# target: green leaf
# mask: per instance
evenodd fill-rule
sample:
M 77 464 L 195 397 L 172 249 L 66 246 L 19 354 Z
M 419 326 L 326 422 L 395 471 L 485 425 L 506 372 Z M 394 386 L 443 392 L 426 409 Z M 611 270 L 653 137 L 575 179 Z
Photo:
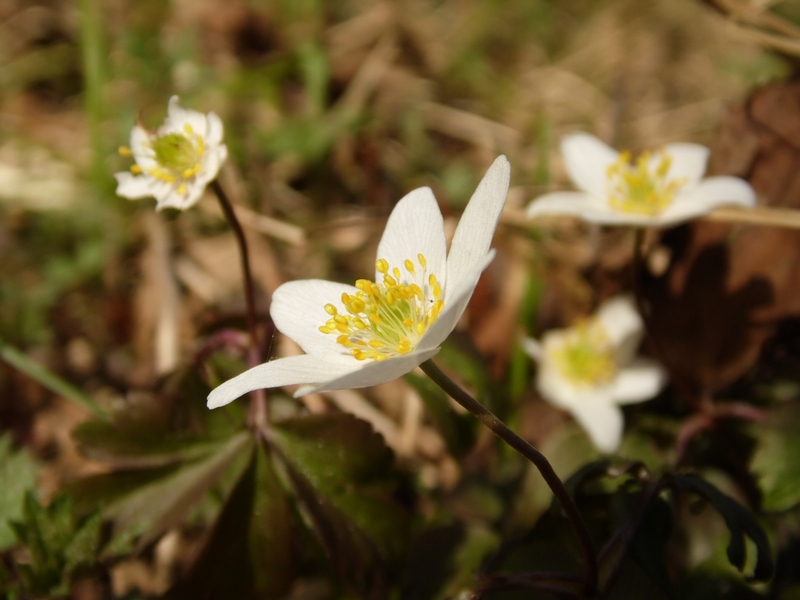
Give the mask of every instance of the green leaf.
M 325 107 L 330 79 L 330 69 L 327 56 L 323 48 L 312 42 L 306 42 L 298 49 L 298 61 L 303 77 L 310 110 L 312 114 L 318 115 L 322 113 Z
M 634 536 L 630 549 L 630 558 L 635 562 L 652 584 L 668 598 L 673 598 L 672 585 L 667 569 L 666 548 L 672 529 L 672 510 L 665 500 L 655 498 Z
M 250 597 L 255 592 L 258 597 L 273 598 L 284 596 L 293 582 L 296 554 L 293 542 L 295 521 L 289 502 L 274 470 L 268 450 L 260 446 L 254 453 L 238 481 L 227 498 L 218 518 L 204 541 L 200 555 L 189 572 L 168 596 L 174 600 L 208 597 Z
M 136 527 L 147 532 L 138 540 L 140 548 L 156 538 L 167 529 L 183 519 L 188 509 L 199 501 L 210 488 L 215 485 L 232 462 L 243 453 L 249 452 L 252 438 L 249 432 L 243 431 L 218 448 L 203 459 L 182 466 L 168 475 L 139 488 L 109 505 L 104 512 L 104 516 L 114 521 L 114 530 L 116 535 L 130 527 Z
M 12 451 L 12 443 L 10 434 L 0 435 L 0 491 L 0 550 L 7 549 L 15 543 L 15 535 L 7 523 L 10 520 L 18 520 L 22 518 L 24 501 L 26 492 L 34 489 L 39 470 L 37 464 L 29 454 L 23 449 L 16 452 Z
M 774 570 L 770 546 L 766 535 L 754 515 L 729 496 L 723 493 L 711 484 L 697 475 L 687 474 L 683 475 L 673 474 L 666 479 L 677 491 L 691 491 L 706 499 L 719 513 L 723 518 L 731 534 L 731 538 L 727 548 L 728 561 L 740 571 L 744 569 L 746 557 L 745 536 L 749 537 L 755 544 L 757 551 L 757 558 L 755 567 L 751 579 L 758 581 L 766 581 L 770 579 Z
M 98 405 L 92 398 L 71 384 L 29 357 L 24 353 L 11 346 L 0 341 L 0 358 L 16 369 L 24 373 L 52 392 L 87 409 L 97 416 L 103 418 L 107 416 L 105 410 Z
M 391 473 L 394 455 L 368 423 L 347 414 L 320 414 L 291 419 L 273 425 L 271 440 L 306 516 L 329 556 L 330 561 L 341 577 L 366 595 L 380 596 L 385 585 L 385 572 L 404 557 L 408 539 L 408 514 L 396 503 L 397 482 Z
M 96 511 L 81 522 L 74 515 L 72 498 L 65 494 L 59 495 L 46 507 L 39 504 L 32 493 L 27 493 L 22 522 L 12 522 L 12 527 L 27 549 L 27 562 L 18 565 L 17 569 L 21 576 L 23 589 L 36 597 L 60 597 L 68 594 L 76 570 L 90 568 L 96 563 L 100 546 L 102 519 L 100 513 Z
M 102 421 L 87 421 L 79 425 L 72 434 L 82 454 L 91 459 L 121 468 L 148 468 L 164 466 L 198 458 L 207 454 L 219 445 L 219 441 L 199 440 L 195 438 L 187 438 L 163 430 L 149 420 L 124 418 L 112 422 Z
M 67 545 L 64 552 L 65 564 L 64 570 L 68 573 L 72 573 L 80 568 L 90 566 L 96 561 L 101 545 L 101 531 L 103 520 L 101 510 L 96 510 L 86 519 Z
M 758 479 L 758 483 L 763 495 L 763 508 L 769 511 L 786 511 L 800 503 L 800 428 L 800 403 L 792 403 L 777 408 L 760 428 L 756 447 L 751 466 Z

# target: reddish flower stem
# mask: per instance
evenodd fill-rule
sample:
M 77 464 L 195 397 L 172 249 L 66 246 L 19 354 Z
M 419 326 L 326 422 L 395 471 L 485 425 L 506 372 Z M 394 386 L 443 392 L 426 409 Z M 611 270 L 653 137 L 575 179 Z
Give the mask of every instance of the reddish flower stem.
M 264 362 L 261 353 L 258 332 L 258 324 L 255 300 L 255 290 L 250 266 L 248 246 L 244 232 L 234 210 L 233 206 L 219 181 L 215 179 L 210 185 L 217 197 L 224 214 L 234 233 L 239 249 L 243 274 L 244 292 L 246 303 L 249 338 L 248 351 L 246 355 L 248 366 L 252 367 Z M 259 389 L 250 393 L 251 402 L 249 420 L 251 427 L 258 431 L 264 431 L 268 422 L 268 416 L 265 390 Z
M 439 369 L 431 359 L 419 365 L 421 369 L 443 390 L 462 406 L 476 417 L 496 435 L 533 464 L 537 468 L 564 511 L 578 540 L 584 560 L 584 594 L 586 598 L 594 598 L 597 592 L 598 582 L 597 559 L 589 533 L 577 507 L 560 479 L 545 456 L 511 430 L 506 424 L 449 378 L 446 374 Z

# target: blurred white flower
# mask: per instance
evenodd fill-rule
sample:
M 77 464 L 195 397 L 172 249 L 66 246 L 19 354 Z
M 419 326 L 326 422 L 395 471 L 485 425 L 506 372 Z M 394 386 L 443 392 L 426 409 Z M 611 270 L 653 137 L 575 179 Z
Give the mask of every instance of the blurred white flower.
M 431 190 L 426 187 L 411 192 L 398 202 L 390 217 L 378 247 L 375 281 L 359 280 L 355 286 L 320 280 L 303 280 L 286 283 L 275 290 L 270 312 L 277 329 L 298 343 L 307 354 L 282 358 L 254 367 L 214 389 L 208 397 L 208 408 L 220 407 L 255 389 L 302 384 L 294 396 L 324 391 L 371 386 L 392 380 L 408 372 L 437 353 L 440 345 L 455 327 L 470 299 L 481 274 L 496 254 L 490 246 L 508 191 L 510 167 L 506 157 L 500 156 L 495 160 L 473 195 L 460 220 L 448 254 L 441 212 Z
M 623 427 L 623 416 L 620 405 L 642 402 L 655 396 L 664 385 L 666 378 L 663 368 L 653 360 L 635 356 L 644 332 L 642 321 L 630 296 L 617 296 L 605 302 L 593 317 L 581 321 L 569 328 L 549 331 L 544 334 L 540 343 L 530 339 L 523 340 L 524 349 L 538 364 L 537 387 L 542 396 L 551 403 L 570 412 L 586 431 L 597 448 L 604 452 L 614 452 L 620 443 Z
M 737 205 L 749 207 L 755 205 L 755 193 L 747 181 L 727 175 L 702 179 L 710 150 L 697 144 L 681 143 L 669 144 L 654 153 L 644 152 L 632 164 L 630 152 L 618 153 L 594 136 L 584 133 L 575 133 L 562 138 L 561 150 L 567 172 L 573 183 L 580 191 L 548 193 L 532 201 L 527 208 L 528 217 L 555 214 L 571 214 L 588 221 L 605 224 L 662 227 L 695 218 L 723 205 Z
M 135 163 L 129 171 L 115 174 L 118 183 L 116 194 L 131 199 L 136 199 L 151 196 L 157 200 L 157 210 L 169 207 L 184 210 L 194 205 L 200 198 L 207 184 L 214 179 L 227 156 L 227 149 L 223 142 L 223 125 L 218 116 L 212 112 L 207 114 L 182 108 L 179 104 L 177 96 L 172 96 L 168 105 L 168 115 L 161 127 L 152 133 L 137 123 L 132 129 L 129 147 L 120 147 L 120 154 L 134 157 Z

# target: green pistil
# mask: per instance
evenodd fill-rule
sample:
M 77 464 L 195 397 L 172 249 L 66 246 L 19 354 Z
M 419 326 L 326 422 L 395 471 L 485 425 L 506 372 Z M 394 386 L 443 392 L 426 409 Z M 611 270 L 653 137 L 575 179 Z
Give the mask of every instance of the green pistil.
M 198 149 L 196 144 L 183 133 L 169 133 L 155 138 L 151 142 L 151 147 L 155 155 L 155 159 L 159 166 L 163 169 L 179 175 L 192 168 L 198 163 Z

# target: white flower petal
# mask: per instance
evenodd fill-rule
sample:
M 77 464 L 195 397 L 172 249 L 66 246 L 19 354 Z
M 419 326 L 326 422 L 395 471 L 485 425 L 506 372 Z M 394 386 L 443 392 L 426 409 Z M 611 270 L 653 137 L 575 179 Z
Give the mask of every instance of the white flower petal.
M 594 444 L 601 452 L 611 453 L 617 449 L 621 440 L 623 425 L 623 415 L 621 410 L 617 405 L 602 403 L 584 403 L 573 407 L 571 411 L 576 420 L 586 431 Z
M 665 146 L 664 150 L 671 158 L 671 165 L 667 175 L 667 180 L 683 180 L 686 189 L 691 189 L 700 181 L 705 172 L 710 151 L 705 146 L 689 143 L 673 143 Z M 661 153 L 657 152 L 652 155 L 650 166 L 654 170 L 661 158 Z
M 134 156 L 137 157 L 144 155 L 149 155 L 153 152 L 150 147 L 150 135 L 145 128 L 139 125 L 135 125 L 131 130 L 130 143 L 130 148 Z
M 324 309 L 325 304 L 330 303 L 337 307 L 340 313 L 346 314 L 341 298 L 343 293 L 353 294 L 358 291 L 355 287 L 339 283 L 316 279 L 287 282 L 276 289 L 273 295 L 270 312 L 277 329 L 300 345 L 307 354 L 348 354 L 347 349 L 337 343 L 335 334 L 325 334 L 319 330 L 331 317 Z
M 569 215 L 582 216 L 589 212 L 613 215 L 605 200 L 584 192 L 577 192 L 565 191 L 563 192 L 554 192 L 545 194 L 533 200 L 526 208 L 526 214 L 528 218 L 534 218 L 540 215 Z
M 475 264 L 482 264 L 489 249 L 507 196 L 510 178 L 510 165 L 506 157 L 501 155 L 493 162 L 475 191 L 463 213 L 454 235 L 447 260 L 447 271 L 446 286 L 459 286 L 461 278 L 473 276 Z
M 542 397 L 553 405 L 570 411 L 577 406 L 581 406 L 585 404 L 606 404 L 611 403 L 611 396 L 608 386 L 601 387 L 579 386 L 574 385 L 564 377 L 557 367 L 547 360 L 547 355 L 545 351 L 545 358 L 539 365 L 536 380 L 536 386 Z
M 168 115 L 167 119 L 159 130 L 160 134 L 175 132 L 185 133 L 185 125 L 189 124 L 194 133 L 205 140 L 208 134 L 208 124 L 206 115 L 197 111 L 186 109 L 180 106 L 178 96 L 172 96 L 168 104 Z
M 116 194 L 123 197 L 131 199 L 136 199 L 152 195 L 151 187 L 149 178 L 142 176 L 135 176 L 129 172 L 122 172 L 114 174 L 118 184 Z
M 227 146 L 223 144 L 218 146 L 216 150 L 216 157 L 220 164 L 225 162 L 227 160 L 228 154 Z M 219 165 L 216 170 L 219 171 Z
M 207 125 L 207 130 L 205 140 L 206 145 L 211 146 L 220 144 L 223 140 L 224 132 L 223 124 L 220 118 L 213 112 L 211 112 L 206 115 Z
M 571 180 L 580 190 L 601 198 L 605 198 L 607 193 L 607 168 L 619 159 L 619 153 L 594 136 L 586 133 L 579 132 L 564 137 L 561 142 L 561 151 L 565 166 Z
M 597 309 L 596 316 L 606 332 L 612 345 L 615 349 L 615 356 L 617 363 L 623 365 L 629 363 L 634 357 L 644 335 L 644 322 L 639 314 L 633 297 L 629 295 L 619 295 L 606 301 Z
M 227 150 L 225 146 L 221 146 L 217 151 L 207 152 L 204 158 L 201 171 L 196 177 L 196 182 L 204 187 L 210 182 L 217 177 L 220 168 L 227 156 Z
M 205 189 L 205 185 L 199 185 L 195 182 L 191 184 L 187 184 L 185 192 L 182 194 L 178 192 L 178 188 L 173 184 L 164 184 L 169 186 L 167 193 L 159 193 L 154 190 L 153 193 L 157 200 L 156 210 L 159 211 L 165 208 L 174 208 L 180 210 L 184 210 L 194 205 L 200 198 Z
M 753 207 L 756 203 L 756 195 L 749 183 L 742 179 L 730 176 L 718 176 L 704 179 L 694 188 L 678 194 L 673 205 L 664 211 L 664 216 L 673 217 L 677 212 L 686 211 L 691 207 L 694 216 L 707 213 L 720 206 L 729 205 L 734 205 L 746 207 Z
M 335 379 L 329 380 L 317 386 L 304 386 L 295 393 L 295 398 L 309 393 L 330 391 L 344 389 L 368 387 L 394 380 L 409 372 L 423 362 L 431 358 L 438 353 L 439 347 L 429 350 L 416 352 L 380 361 L 367 360 L 359 362 L 351 359 L 360 364 L 358 368 Z
M 391 213 L 378 247 L 377 258 L 387 260 L 391 268 L 398 267 L 402 274 L 401 280 L 407 283 L 415 281 L 403 266 L 406 259 L 410 259 L 419 273 L 421 268 L 417 263 L 417 254 L 422 254 L 426 259 L 428 273 L 435 274 L 443 287 L 446 274 L 446 243 L 441 212 L 430 188 L 424 187 L 410 192 L 399 201 Z M 375 282 L 383 282 L 383 275 L 376 271 Z
M 526 354 L 532 359 L 538 362 L 542 361 L 544 356 L 542 345 L 537 341 L 531 338 L 523 338 L 521 342 L 522 347 Z
M 630 404 L 650 400 L 658 394 L 666 383 L 666 372 L 655 360 L 643 359 L 638 359 L 619 371 L 613 383 L 611 392 L 617 404 Z
M 301 355 L 282 358 L 259 365 L 225 382 L 213 390 L 208 397 L 207 406 L 211 409 L 223 406 L 253 390 L 299 384 L 318 383 L 329 380 L 336 380 L 346 373 L 362 367 L 353 358 L 334 354 L 322 357 L 313 355 Z
M 496 253 L 491 249 L 488 254 L 484 256 L 483 261 L 473 265 L 472 270 L 464 274 L 456 286 L 450 286 L 449 281 L 443 295 L 444 307 L 439 317 L 428 330 L 418 344 L 417 348 L 421 351 L 438 347 L 454 329 L 470 300 L 481 274 L 492 261 Z

